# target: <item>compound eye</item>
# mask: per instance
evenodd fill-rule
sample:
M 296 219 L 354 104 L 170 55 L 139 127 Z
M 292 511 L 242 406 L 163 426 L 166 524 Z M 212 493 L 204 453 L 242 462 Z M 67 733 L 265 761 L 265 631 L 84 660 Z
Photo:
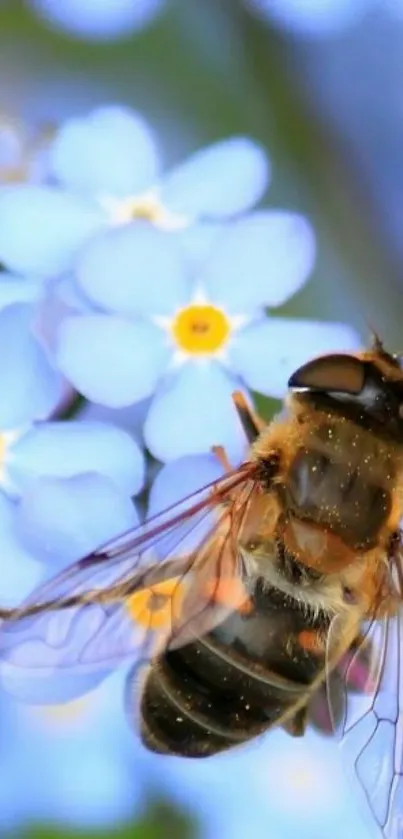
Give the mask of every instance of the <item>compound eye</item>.
M 330 354 L 313 360 L 300 367 L 290 378 L 288 384 L 289 388 L 319 391 L 330 393 L 343 393 L 355 396 L 361 393 L 364 387 L 365 371 L 364 363 L 354 356 L 339 354 Z

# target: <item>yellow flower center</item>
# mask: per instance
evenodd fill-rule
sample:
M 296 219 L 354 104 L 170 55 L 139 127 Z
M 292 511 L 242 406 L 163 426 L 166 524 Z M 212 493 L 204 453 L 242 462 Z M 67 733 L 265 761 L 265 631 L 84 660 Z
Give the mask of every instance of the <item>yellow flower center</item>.
M 73 727 L 84 725 L 88 719 L 89 714 L 92 708 L 91 695 L 93 691 L 86 695 L 65 703 L 40 707 L 36 707 L 29 709 L 32 716 L 37 718 L 41 723 L 58 730 L 60 732 L 66 731 Z
M 112 224 L 119 225 L 127 224 L 135 220 L 144 220 L 163 230 L 170 231 L 182 229 L 188 226 L 189 220 L 184 216 L 169 211 L 161 202 L 156 194 L 152 192 L 147 192 L 137 196 L 130 196 L 124 199 L 117 199 L 111 196 L 101 196 L 99 200 L 102 206 L 109 212 Z
M 128 203 L 131 219 L 142 219 L 158 226 L 164 226 L 164 221 L 167 214 L 162 205 L 155 196 L 145 194 L 145 195 L 133 200 Z
M 229 336 L 231 327 L 228 319 L 223 311 L 212 305 L 202 305 L 194 304 L 179 311 L 174 321 L 172 328 L 174 338 L 180 349 L 190 354 L 207 354 L 216 352 L 223 347 Z
M 126 605 L 132 621 L 147 629 L 169 629 L 180 616 L 183 599 L 183 586 L 180 579 L 175 577 L 138 592 L 128 598 Z
M 1 468 L 4 463 L 6 456 L 7 451 L 9 444 L 8 435 L 5 433 L 0 433 L 0 470 L 1 472 Z

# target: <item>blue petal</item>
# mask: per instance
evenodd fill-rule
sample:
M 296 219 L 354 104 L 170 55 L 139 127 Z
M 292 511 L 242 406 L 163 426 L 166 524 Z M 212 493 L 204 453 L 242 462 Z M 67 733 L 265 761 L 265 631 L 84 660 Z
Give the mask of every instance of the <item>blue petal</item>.
M 127 770 L 131 752 L 138 758 L 122 709 L 123 673 L 113 673 L 102 684 L 79 701 L 48 708 L 34 708 L 5 700 L 1 708 L 2 720 L 6 719 L 9 754 L 4 754 L 8 768 L 7 778 L 19 793 L 18 814 L 20 819 L 25 817 L 31 825 L 39 822 L 63 826 L 63 832 L 74 827 L 83 829 L 98 828 L 103 834 L 106 824 L 116 827 L 116 823 L 129 818 L 138 804 L 143 791 L 143 783 L 133 784 L 133 774 Z M 41 773 L 37 771 L 37 755 L 41 754 Z
M 148 514 L 152 516 L 199 490 L 200 488 L 221 477 L 224 472 L 223 468 L 218 459 L 212 452 L 207 454 L 191 455 L 185 456 L 164 465 L 158 474 L 150 490 Z
M 276 824 L 272 822 L 270 808 L 267 803 L 266 785 L 270 783 L 270 775 L 265 773 L 265 756 L 267 759 L 267 746 L 272 750 L 274 746 L 266 744 L 263 738 L 249 748 L 237 749 L 205 761 L 171 760 L 170 772 L 166 772 L 157 760 L 151 766 L 154 770 L 154 776 L 167 797 L 182 808 L 190 809 L 201 822 L 203 839 L 244 839 L 248 836 L 259 839 L 291 839 L 292 833 L 286 834 L 276 829 Z M 270 822 L 270 831 L 266 828 Z
M 206 261 L 212 251 L 227 225 L 227 222 L 201 222 L 192 224 L 184 229 L 175 231 L 175 238 L 181 249 L 192 277 L 195 277 L 200 268 Z
M 142 116 L 126 108 L 118 106 L 106 106 L 97 109 L 84 118 L 74 118 L 67 121 L 62 127 L 55 138 L 51 151 L 51 166 L 56 177 L 70 189 L 93 196 L 128 196 L 142 191 L 150 187 L 156 179 L 159 166 L 159 157 L 154 134 Z
M 7 306 L 15 303 L 34 302 L 38 300 L 43 292 L 44 284 L 42 280 L 35 277 L 20 276 L 6 272 L 0 272 L 0 310 Z
M 179 307 L 187 304 L 190 293 L 190 286 L 186 275 L 184 258 L 174 236 L 151 227 L 149 224 L 139 222 L 129 226 L 112 230 L 94 239 L 84 250 L 78 262 L 77 279 L 82 289 L 89 298 L 100 306 L 122 314 L 157 314 L 170 315 Z
M 78 411 L 76 417 L 81 420 L 99 421 L 107 423 L 130 433 L 131 437 L 140 445 L 143 446 L 143 427 L 145 419 L 149 409 L 150 399 L 146 399 L 124 408 L 116 409 L 85 401 L 84 405 Z
M 120 0 L 113 2 L 109 0 L 30 0 L 30 4 L 45 21 L 49 25 L 65 31 L 73 36 L 96 42 L 106 42 L 124 37 L 149 25 L 164 5 L 165 0 Z
M 292 213 L 273 211 L 263 211 L 254 213 L 228 226 L 216 243 L 200 280 L 207 289 L 211 299 L 224 307 L 229 312 L 240 314 L 260 307 L 280 305 L 302 287 L 312 269 L 315 257 L 315 241 L 311 226 L 303 217 Z
M 24 149 L 25 139 L 23 126 L 16 121 L 9 119 L 2 115 L 0 118 L 0 176 L 2 181 L 7 182 L 7 174 L 18 171 L 24 164 Z
M 202 494 L 198 491 L 223 475 L 223 469 L 216 456 L 212 454 L 185 456 L 164 466 L 160 471 L 151 487 L 149 498 L 148 516 L 152 516 L 158 513 L 164 513 L 160 520 L 170 521 L 172 517 L 188 510 L 196 502 L 193 493 L 197 492 L 197 502 L 208 496 L 209 490 Z M 213 522 L 212 516 L 204 510 L 198 514 L 194 514 L 188 522 L 177 523 L 175 530 L 159 540 L 155 547 L 159 555 L 165 557 L 175 551 L 176 557 L 195 549 L 206 535 Z M 172 504 L 176 505 L 174 511 L 169 510 Z
M 56 351 L 57 339 L 60 326 L 67 317 L 81 313 L 93 313 L 94 308 L 74 284 L 72 278 L 69 285 L 67 276 L 64 282 L 51 284 L 42 298 L 36 304 L 32 327 L 33 332 L 52 360 Z
M 265 152 L 258 144 L 245 137 L 233 137 L 214 144 L 194 154 L 163 179 L 160 190 L 163 203 L 171 210 L 194 218 L 205 216 L 220 218 L 234 215 L 249 209 L 261 198 L 267 186 L 269 178 L 269 163 Z
M 245 438 L 232 401 L 231 394 L 240 385 L 236 379 L 230 377 L 217 362 L 197 363 L 189 362 L 158 391 L 153 401 L 145 424 L 144 433 L 146 444 L 154 456 L 164 462 L 187 454 L 208 452 L 213 445 L 224 445 L 231 462 L 240 459 L 245 449 Z
M 1 389 L 0 410 L 0 428 L 8 429 L 30 422 L 34 419 L 47 417 L 58 403 L 63 393 L 63 385 L 62 378 L 58 371 L 51 366 L 44 351 L 31 332 L 31 323 L 33 311 L 31 306 L 22 304 L 5 307 L 0 313 L 0 377 Z
M 38 640 L 33 636 L 29 641 L 25 640 L 8 650 L 3 640 L 7 635 L 7 626 L 1 638 L 2 644 L 2 653 L 0 659 L 0 685 L 8 693 L 26 703 L 33 704 L 55 704 L 66 703 L 94 689 L 110 674 L 111 668 L 107 667 L 89 671 L 82 667 L 64 669 L 59 664 L 57 657 L 61 650 L 50 644 L 41 650 L 41 665 L 37 665 L 35 657 Z M 74 636 L 69 643 L 74 645 Z M 13 627 L 16 633 L 19 628 Z
M 24 703 L 35 704 L 52 704 L 68 702 L 92 690 L 100 684 L 110 673 L 110 668 L 100 669 L 89 673 L 80 671 L 73 674 L 70 668 L 68 674 L 52 662 L 56 651 L 49 646 L 49 662 L 41 668 L 29 666 L 24 662 L 22 666 L 14 662 L 8 653 L 3 652 L 0 661 L 0 687 L 14 697 L 21 699 Z
M 105 423 L 93 421 L 70 421 L 66 422 L 50 422 L 38 425 L 24 435 L 13 445 L 7 464 L 9 476 L 21 489 L 34 478 L 45 476 L 61 478 L 68 478 L 82 473 L 94 472 L 110 478 L 123 491 L 130 495 L 138 493 L 143 485 L 144 477 L 144 461 L 142 453 L 135 442 L 126 432 Z
M 350 835 L 368 839 L 369 835 L 359 826 L 360 816 L 354 816 L 354 804 L 348 794 L 340 768 L 331 756 L 332 745 L 324 739 L 315 741 L 310 731 L 297 743 L 279 730 L 259 739 L 249 747 L 234 750 L 207 761 L 170 760 L 170 772 L 164 771 L 164 763 L 150 759 L 150 765 L 154 770 L 154 776 L 170 799 L 191 809 L 202 821 L 204 839 L 242 839 L 248 835 L 256 839 L 290 839 L 297 836 L 301 839 L 312 839 L 323 835 L 323 825 L 328 839 L 346 839 Z M 295 805 L 290 808 L 290 795 Z M 300 780 L 309 781 L 307 785 Z
M 25 548 L 19 534 L 17 516 L 17 506 L 0 492 L 0 539 L 2 547 L 0 558 L 1 605 L 5 607 L 19 605 L 40 581 L 40 567 Z
M 66 306 L 66 310 L 69 309 L 71 313 L 80 312 L 88 313 L 93 311 L 92 305 L 82 291 L 76 280 L 76 272 L 65 274 L 59 278 L 53 283 L 51 291 L 54 297 Z
M 312 357 L 332 351 L 346 351 L 359 349 L 361 342 L 359 336 L 350 326 L 340 323 L 329 323 L 283 318 L 266 318 L 236 333 L 229 348 L 229 357 L 233 368 L 245 381 L 251 389 L 275 397 L 282 398 L 286 392 L 288 379 L 292 373 L 303 363 Z
M 39 558 L 55 568 L 82 557 L 113 537 L 117 536 L 136 524 L 138 520 L 135 508 L 131 499 L 108 478 L 93 474 L 83 474 L 67 479 L 49 477 L 33 480 L 25 492 L 18 507 L 17 520 L 20 533 L 25 545 L 35 552 Z
M 122 407 L 143 399 L 152 394 L 160 377 L 164 373 L 170 357 L 170 350 L 167 338 L 161 329 L 142 322 L 131 323 L 118 317 L 102 315 L 67 318 L 60 328 L 57 355 L 59 368 L 77 389 L 92 401 L 114 407 Z
M 403 11 L 403 7 L 402 0 L 385 0 L 384 7 L 388 14 L 391 14 L 398 24 L 402 21 Z M 370 0 L 361 0 L 362 3 L 364 3 L 364 10 Z M 345 0 L 346 5 L 349 0 Z M 350 0 L 350 5 L 352 1 Z M 331 0 L 328 1 L 331 2 Z M 335 0 L 332 1 L 335 2 Z
M 98 829 L 101 835 L 109 828 L 112 833 L 116 833 L 116 824 L 133 818 L 133 813 L 139 792 L 128 773 L 126 764 L 122 757 L 110 753 L 97 744 L 97 727 L 91 725 L 91 738 L 77 738 L 76 748 L 67 754 L 55 771 L 52 788 L 42 791 L 43 817 L 61 825 L 64 831 L 68 828 L 92 833 Z M 98 726 L 111 724 L 105 714 L 105 718 L 97 721 Z M 115 712 L 123 715 L 122 707 Z M 72 776 L 74 776 L 74 786 L 72 791 Z
M 22 185 L 11 188 L 6 188 L 0 191 L 0 260 L 9 268 L 17 272 L 48 276 L 67 270 L 72 263 L 78 250 L 89 237 L 105 223 L 105 217 L 102 211 L 77 197 L 53 188 L 30 185 Z
M 322 38 L 331 34 L 341 33 L 361 18 L 374 0 L 304 0 L 303 4 L 300 0 L 247 0 L 254 11 L 262 17 L 291 32 L 297 33 L 304 37 Z

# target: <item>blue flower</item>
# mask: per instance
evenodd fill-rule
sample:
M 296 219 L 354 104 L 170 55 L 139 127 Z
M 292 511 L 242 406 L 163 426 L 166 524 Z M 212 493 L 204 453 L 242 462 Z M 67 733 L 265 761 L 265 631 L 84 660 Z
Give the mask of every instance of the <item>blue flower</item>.
M 105 542 L 137 524 L 138 518 L 132 499 L 143 484 L 144 463 L 140 450 L 127 433 L 100 422 L 69 421 L 41 424 L 22 433 L 12 432 L 0 433 L 1 467 L 0 517 L 2 606 L 19 604 L 39 580 L 53 577 L 55 573 Z M 110 662 L 99 668 L 78 668 L 64 672 L 54 665 L 54 648 L 50 644 L 47 664 L 36 667 L 33 649 L 28 650 L 28 664 L 15 663 L 2 655 L 0 665 L 1 684 L 12 694 L 33 702 L 61 702 L 75 697 L 91 689 L 106 677 L 114 667 Z
M 378 0 L 304 0 L 304 3 L 299 0 L 245 0 L 245 4 L 254 12 L 281 27 L 308 37 L 318 37 L 342 31 L 364 16 L 367 12 Z
M 31 7 L 47 24 L 55 29 L 66 32 L 72 36 L 89 40 L 102 41 L 116 40 L 148 27 L 162 10 L 166 0 L 111 0 L 65 0 L 30 0 Z
M 0 697 L 3 736 L 0 754 L 0 771 L 2 778 L 0 801 L 2 831 L 13 830 L 19 835 L 37 823 L 60 825 L 65 829 L 88 830 L 112 828 L 132 817 L 142 803 L 144 795 L 144 779 L 140 771 L 129 771 L 129 763 L 136 751 L 135 738 L 131 739 L 123 708 L 123 673 L 115 673 L 85 696 L 62 705 L 40 707 L 17 702 L 3 693 Z
M 0 430 L 0 537 L 2 546 L 1 559 L 1 605 L 18 604 L 30 591 L 39 578 L 40 566 L 34 560 L 39 560 L 48 574 L 52 574 L 67 562 L 71 562 L 113 536 L 133 525 L 138 519 L 131 498 L 143 485 L 144 465 L 141 453 L 134 441 L 125 432 L 102 423 L 72 421 L 45 423 L 14 431 Z
M 31 132 L 23 123 L 0 115 L 0 183 L 14 183 L 27 181 L 34 182 L 43 182 L 47 176 L 47 147 L 49 138 L 46 131 Z
M 0 428 L 7 429 L 21 426 L 34 420 L 46 418 L 56 409 L 66 392 L 66 383 L 35 333 L 35 318 L 38 302 L 42 296 L 42 283 L 33 278 L 21 278 L 5 273 L 0 273 L 0 379 L 2 394 L 0 401 Z
M 403 4 L 402 0 L 385 0 L 381 5 L 382 11 L 390 14 L 399 24 L 403 19 Z
M 68 120 L 57 133 L 49 151 L 49 168 L 58 185 L 48 186 L 22 185 L 4 188 L 0 195 L 0 260 L 12 271 L 48 276 L 56 275 L 73 267 L 80 247 L 96 233 L 145 219 L 159 230 L 162 241 L 166 231 L 184 230 L 200 218 L 208 217 L 211 221 L 232 216 L 253 206 L 265 190 L 268 177 L 268 162 L 262 149 L 247 138 L 235 137 L 217 143 L 195 154 L 168 174 L 161 176 L 161 162 L 154 135 L 141 115 L 122 107 L 110 106 L 97 109 L 87 117 Z
M 201 839 L 243 839 L 249 835 L 256 839 L 292 839 L 297 836 L 303 839 L 327 835 L 330 839 L 339 839 L 353 835 L 360 839 L 369 839 L 358 803 L 345 781 L 338 758 L 337 744 L 310 731 L 299 741 L 281 731 L 270 732 L 240 748 L 205 760 L 169 758 L 169 772 L 166 761 L 151 754 L 144 761 L 144 772 L 152 777 L 156 790 L 164 792 L 168 799 L 197 818 Z
M 321 352 L 359 346 L 355 331 L 344 325 L 266 316 L 264 306 L 278 307 L 303 285 L 315 259 L 312 229 L 305 219 L 292 213 L 263 211 L 250 214 L 221 227 L 208 256 L 194 275 L 176 237 L 158 238 L 158 232 L 150 226 L 128 226 L 92 240 L 83 252 L 77 266 L 77 283 L 98 311 L 66 318 L 60 325 L 56 361 L 68 380 L 90 400 L 114 407 L 127 405 L 154 395 L 145 423 L 144 433 L 147 446 L 156 458 L 166 461 L 188 453 L 207 451 L 212 445 L 224 443 L 231 457 L 239 457 L 244 445 L 243 433 L 230 399 L 234 389 L 247 387 L 275 397 L 284 395 L 288 376 L 302 361 Z

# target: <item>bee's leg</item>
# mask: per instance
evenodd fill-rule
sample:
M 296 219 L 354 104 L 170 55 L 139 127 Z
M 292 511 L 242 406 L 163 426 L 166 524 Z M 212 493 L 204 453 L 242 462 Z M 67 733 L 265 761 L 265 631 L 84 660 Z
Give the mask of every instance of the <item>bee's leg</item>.
M 293 717 L 289 718 L 282 726 L 285 731 L 294 737 L 302 737 L 305 733 L 306 728 L 308 723 L 308 706 L 304 706 L 295 713 Z
M 395 593 L 395 608 L 393 611 L 394 614 L 400 608 L 403 595 L 403 554 L 402 533 L 399 529 L 391 535 L 389 543 L 388 557 L 389 561 L 394 563 L 394 568 L 397 579 L 397 590 Z
M 264 421 L 259 418 L 249 406 L 243 394 L 239 391 L 235 391 L 232 395 L 233 401 L 247 439 L 249 444 L 253 443 L 265 425 Z M 212 446 L 211 450 L 215 455 L 219 461 L 225 472 L 230 472 L 233 468 L 222 445 Z
M 259 418 L 249 406 L 243 394 L 239 391 L 236 391 L 231 395 L 240 420 L 247 439 L 250 444 L 253 443 L 259 434 L 265 426 L 264 421 Z

